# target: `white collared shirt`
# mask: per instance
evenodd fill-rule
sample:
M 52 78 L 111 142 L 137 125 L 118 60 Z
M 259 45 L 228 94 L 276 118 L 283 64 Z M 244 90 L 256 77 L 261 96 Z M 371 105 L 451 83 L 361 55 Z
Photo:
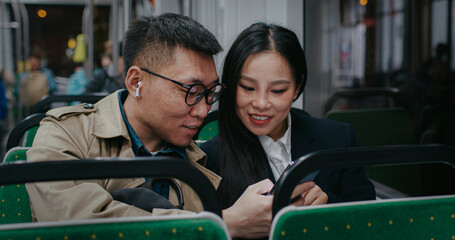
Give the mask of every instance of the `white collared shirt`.
M 262 135 L 258 136 L 268 160 L 275 179 L 276 181 L 282 173 L 292 160 L 291 153 L 291 116 L 289 112 L 287 119 L 288 127 L 285 133 L 281 138 L 276 141 L 266 135 Z

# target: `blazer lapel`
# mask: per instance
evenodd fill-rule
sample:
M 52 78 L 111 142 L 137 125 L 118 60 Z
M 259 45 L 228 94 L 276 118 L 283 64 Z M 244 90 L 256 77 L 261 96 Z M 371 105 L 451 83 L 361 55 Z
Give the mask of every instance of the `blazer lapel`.
M 314 151 L 317 149 L 315 145 L 316 139 L 316 135 L 314 132 L 314 130 L 309 123 L 311 117 L 304 112 L 300 112 L 300 110 L 295 109 L 291 109 L 291 116 L 292 120 L 291 122 L 292 126 L 291 133 L 291 156 L 293 161 L 297 160 L 297 159 L 306 154 Z
M 268 160 L 264 150 L 262 149 L 262 156 L 263 162 L 264 160 L 267 164 L 266 163 L 267 169 L 267 178 L 269 178 L 275 185 L 276 181 L 274 177 L 273 173 Z
M 303 111 L 296 109 L 291 109 L 291 119 L 292 117 L 291 125 L 292 123 L 291 132 L 291 157 L 293 161 L 308 153 L 312 152 L 318 149 L 315 145 L 316 135 L 313 129 L 309 123 L 311 117 Z M 268 168 L 268 178 L 275 184 L 276 182 L 273 173 L 269 164 L 267 164 Z M 262 151 L 263 159 L 268 163 L 268 160 L 264 151 Z

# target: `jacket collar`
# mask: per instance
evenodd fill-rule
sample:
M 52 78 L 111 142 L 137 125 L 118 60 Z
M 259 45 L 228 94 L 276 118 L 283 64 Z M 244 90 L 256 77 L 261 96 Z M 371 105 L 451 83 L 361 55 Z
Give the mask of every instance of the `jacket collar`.
M 186 148 L 186 151 L 188 159 L 193 159 L 193 162 L 196 162 L 201 165 L 204 166 L 206 165 L 207 158 L 205 152 L 202 151 L 193 140 L 190 145 Z
M 96 109 L 94 120 L 94 125 L 95 123 L 93 134 L 100 138 L 114 138 L 120 136 L 130 140 L 127 128 L 123 120 L 122 115 L 120 109 L 119 102 L 118 98 L 121 90 L 119 90 L 104 98 L 94 105 Z
M 205 153 L 200 149 L 194 141 L 192 141 L 190 145 L 186 148 L 186 152 L 188 160 L 189 163 L 194 166 L 202 172 L 210 181 L 214 185 L 215 189 L 217 189 L 221 180 L 221 177 L 204 167 L 202 167 L 206 165 L 207 157 Z
M 95 110 L 94 125 L 95 123 L 93 134 L 100 138 L 109 138 L 122 137 L 130 141 L 131 141 L 126 125 L 123 120 L 118 99 L 121 89 L 104 98 L 95 104 L 96 112 Z M 199 169 L 206 175 L 216 188 L 220 182 L 221 178 L 204 167 L 207 160 L 206 155 L 193 141 L 186 149 L 187 159 L 189 163 Z

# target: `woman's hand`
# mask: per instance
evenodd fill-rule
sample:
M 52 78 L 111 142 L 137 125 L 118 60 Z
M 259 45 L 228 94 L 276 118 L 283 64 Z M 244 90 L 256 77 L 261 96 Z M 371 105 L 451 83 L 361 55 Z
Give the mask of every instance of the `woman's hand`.
M 299 206 L 318 205 L 322 204 L 326 204 L 328 200 L 328 195 L 324 192 L 323 192 L 321 188 L 313 182 L 311 181 L 297 185 L 293 192 L 292 196 L 291 194 L 291 199 L 298 197 L 298 195 L 302 196 L 296 200 L 296 201 L 292 203 L 292 205 Z
M 273 195 L 261 195 L 267 192 L 273 187 L 273 183 L 268 178 L 255 184 L 249 186 L 237 201 L 229 208 L 222 211 L 223 219 L 225 222 L 232 238 L 240 237 L 245 238 L 259 238 L 268 236 L 270 231 L 272 219 L 272 211 L 271 213 L 273 199 Z

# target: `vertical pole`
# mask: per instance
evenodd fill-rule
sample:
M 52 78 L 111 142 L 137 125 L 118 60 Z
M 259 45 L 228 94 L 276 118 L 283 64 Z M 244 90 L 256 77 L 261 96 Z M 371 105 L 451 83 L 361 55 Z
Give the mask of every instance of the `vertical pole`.
M 117 76 L 118 71 L 118 67 L 119 47 L 118 49 L 119 41 L 119 20 L 118 16 L 119 12 L 119 0 L 113 0 L 113 6 L 112 4 L 113 14 L 113 30 L 112 48 L 113 76 Z
M 124 25 L 123 32 L 126 32 L 128 28 L 131 17 L 130 18 L 131 6 L 131 1 L 129 0 L 123 0 L 124 19 Z
M 303 0 L 303 10 L 302 8 L 303 14 L 303 36 L 302 41 L 303 46 L 302 46 L 305 53 L 306 53 L 306 18 L 306 0 Z M 305 110 L 305 91 L 303 91 L 302 94 L 302 109 Z M 308 80 L 307 76 L 305 76 L 306 80 Z
M 452 48 L 452 28 L 453 24 L 452 19 L 453 19 L 452 14 L 453 1 L 451 0 L 447 0 L 448 2 L 448 7 L 447 12 L 448 10 L 447 25 L 447 38 L 448 56 L 448 62 L 449 66 L 453 66 L 451 64 L 452 56 L 451 58 Z
M 88 42 L 88 70 L 86 72 L 88 79 L 92 79 L 93 77 L 94 63 L 94 26 L 93 28 L 94 22 L 94 16 L 93 18 L 94 10 L 94 0 L 88 0 L 87 2 L 89 11 L 88 16 L 88 24 L 87 22 L 88 30 L 88 36 L 87 34 Z
M 23 26 L 22 30 L 23 36 L 23 57 L 26 61 L 30 56 L 30 46 L 29 27 L 29 22 L 28 13 L 24 4 L 23 3 L 19 3 L 19 8 L 21 13 Z
M 5 0 L 0 0 L 0 16 L 3 16 L 1 17 L 0 18 L 0 30 L 2 38 L 1 42 L 2 44 L 0 47 L 0 53 L 1 61 L 2 65 L 0 65 L 0 68 L 5 69 L 6 69 L 6 32 L 8 28 L 7 22 L 8 20 L 6 14 L 5 15 L 6 9 L 6 5 L 4 1 Z

